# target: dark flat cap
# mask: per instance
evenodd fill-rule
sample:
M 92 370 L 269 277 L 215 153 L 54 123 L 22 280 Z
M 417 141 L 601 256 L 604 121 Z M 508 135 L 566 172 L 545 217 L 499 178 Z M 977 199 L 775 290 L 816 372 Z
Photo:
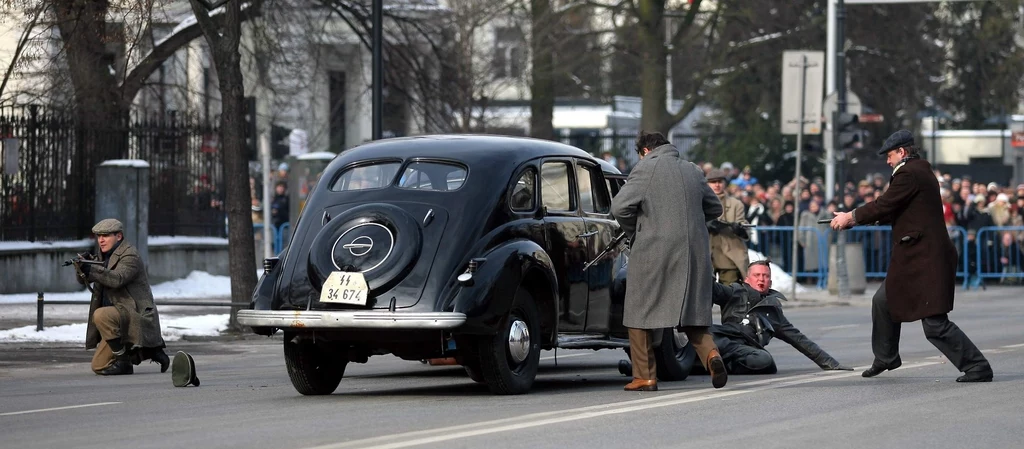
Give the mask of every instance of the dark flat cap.
M 100 235 L 112 234 L 119 232 L 123 232 L 123 226 L 121 222 L 113 218 L 110 218 L 99 221 L 92 229 L 93 234 Z
M 910 131 L 903 129 L 895 132 L 887 138 L 878 153 L 880 155 L 884 155 L 890 151 L 894 150 L 900 147 L 914 145 L 914 139 L 913 135 Z
M 706 176 L 706 180 L 711 181 L 709 180 L 722 179 L 726 179 L 726 175 L 723 169 L 711 169 Z

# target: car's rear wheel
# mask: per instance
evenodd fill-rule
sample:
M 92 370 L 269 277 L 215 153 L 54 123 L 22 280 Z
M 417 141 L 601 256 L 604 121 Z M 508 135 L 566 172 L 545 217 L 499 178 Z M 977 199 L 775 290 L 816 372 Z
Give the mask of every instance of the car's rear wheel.
M 532 386 L 538 370 L 540 355 L 540 332 L 538 312 L 533 298 L 528 291 L 521 287 L 517 291 L 509 314 L 501 330 L 494 337 L 485 337 L 477 341 L 481 376 L 493 394 L 509 395 L 527 393 Z
M 665 381 L 681 381 L 686 379 L 691 371 L 697 359 L 696 351 L 689 342 L 685 334 L 674 329 L 663 329 L 661 343 L 654 349 L 657 374 L 658 380 Z M 626 355 L 630 356 L 630 348 L 625 348 Z
M 295 341 L 287 335 L 285 336 L 284 351 L 287 370 L 291 381 L 296 390 L 303 395 L 328 395 L 334 392 L 343 377 L 348 361 L 344 352 L 332 350 L 329 346 L 308 341 Z

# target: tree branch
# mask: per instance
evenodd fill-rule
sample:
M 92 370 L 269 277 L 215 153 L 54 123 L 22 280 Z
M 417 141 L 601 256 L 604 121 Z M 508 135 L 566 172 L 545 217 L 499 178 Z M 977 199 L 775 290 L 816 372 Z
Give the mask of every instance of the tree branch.
M 43 11 L 47 9 L 45 6 L 41 6 L 37 10 L 35 14 L 26 26 L 23 32 L 19 39 L 10 63 L 0 84 L 0 98 L 2 98 L 4 92 L 7 84 L 22 53 L 37 22 Z

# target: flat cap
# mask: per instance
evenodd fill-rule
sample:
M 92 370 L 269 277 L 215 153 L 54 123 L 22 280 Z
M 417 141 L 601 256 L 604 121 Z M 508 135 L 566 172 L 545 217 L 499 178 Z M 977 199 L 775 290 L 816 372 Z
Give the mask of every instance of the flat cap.
M 913 135 L 909 130 L 902 129 L 895 132 L 887 138 L 878 153 L 880 155 L 884 155 L 890 151 L 894 150 L 900 147 L 914 145 L 914 139 Z
M 108 218 L 109 219 L 104 219 L 97 223 L 92 229 L 93 234 L 100 235 L 111 234 L 118 232 L 123 232 L 123 226 L 121 222 L 116 219 Z
M 721 169 L 711 169 L 706 176 L 707 181 L 718 179 L 725 179 L 727 174 Z

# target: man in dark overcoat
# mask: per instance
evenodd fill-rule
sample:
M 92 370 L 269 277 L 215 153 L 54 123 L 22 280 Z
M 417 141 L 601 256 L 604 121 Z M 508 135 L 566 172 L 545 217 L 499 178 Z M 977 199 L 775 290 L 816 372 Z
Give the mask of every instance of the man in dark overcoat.
M 919 156 L 912 133 L 902 129 L 889 137 L 879 152 L 893 169 L 889 188 L 881 197 L 849 212 L 837 212 L 830 225 L 837 231 L 859 224 L 892 223 L 892 247 L 890 264 L 884 283 L 874 295 L 872 307 L 872 349 L 875 357 L 872 366 L 863 372 L 863 377 L 873 377 L 885 371 L 898 368 L 902 363 L 898 351 L 901 323 L 921 320 L 925 336 L 937 348 L 964 374 L 955 380 L 959 382 L 986 382 L 992 380 L 993 370 L 983 354 L 958 326 L 948 319 L 948 314 L 953 308 L 957 254 L 947 232 L 943 218 L 939 187 L 930 164 Z
M 641 133 L 637 140 L 636 149 L 641 159 L 630 173 L 626 183 L 612 201 L 611 212 L 631 240 L 623 323 L 629 330 L 633 377 L 626 390 L 657 390 L 656 373 L 653 340 L 657 330 L 680 327 L 696 350 L 702 363 L 710 370 L 715 389 L 724 386 L 727 379 L 724 364 L 707 329 L 712 323 L 712 286 L 714 280 L 710 254 L 710 242 L 706 222 L 718 218 L 723 210 L 718 198 L 707 184 L 702 170 L 691 162 L 681 159 L 677 150 L 659 133 Z
M 95 348 L 92 364 L 93 371 L 100 375 L 118 375 L 133 374 L 133 364 L 138 364 L 146 358 L 160 364 L 161 373 L 166 371 L 171 361 L 163 350 L 165 344 L 162 338 L 158 314 L 149 283 L 147 272 L 136 248 L 124 240 L 122 223 L 115 219 L 103 219 L 92 228 L 100 250 L 100 257 L 93 263 L 75 262 L 77 280 L 92 290 L 85 345 L 87 350 Z

